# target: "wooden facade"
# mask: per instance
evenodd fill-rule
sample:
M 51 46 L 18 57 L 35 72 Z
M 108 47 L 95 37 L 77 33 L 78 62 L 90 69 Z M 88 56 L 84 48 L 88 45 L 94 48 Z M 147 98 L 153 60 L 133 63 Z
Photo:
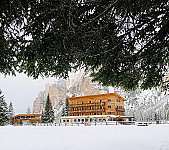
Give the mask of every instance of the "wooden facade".
M 41 122 L 41 118 L 42 114 L 19 114 L 11 118 L 12 122 L 12 124 L 19 125 L 25 125 L 23 124 L 27 125 L 39 123 Z
M 94 95 L 88 96 L 76 97 L 68 98 L 69 102 L 69 115 L 72 116 L 78 116 L 95 115 L 124 115 L 124 101 L 126 100 L 117 94 L 115 93 L 109 93 L 107 94 Z

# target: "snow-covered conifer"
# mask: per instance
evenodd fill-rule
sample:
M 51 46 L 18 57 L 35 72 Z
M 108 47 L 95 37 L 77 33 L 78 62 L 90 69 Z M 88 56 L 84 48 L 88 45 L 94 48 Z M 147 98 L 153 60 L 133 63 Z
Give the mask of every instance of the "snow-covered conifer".
M 64 106 L 62 110 L 62 114 L 60 115 L 65 116 L 69 116 L 69 102 L 67 98 L 64 105 Z
M 10 102 L 9 107 L 8 113 L 10 121 L 10 125 L 11 123 L 11 117 L 15 116 L 14 115 L 14 110 L 12 102 Z
M 41 117 L 42 123 L 49 123 L 54 121 L 54 111 L 52 107 L 52 105 L 49 98 L 49 94 L 48 94 L 46 103 L 44 113 L 42 115 L 42 119 Z
M 0 126 L 3 126 L 9 123 L 8 113 L 8 109 L 6 101 L 5 103 L 4 95 L 2 95 L 2 91 L 0 89 Z
M 65 107 L 63 107 L 61 114 L 61 116 L 65 116 Z
M 66 99 L 65 108 L 65 116 L 69 116 L 69 103 L 68 99 Z
M 31 111 L 29 107 L 27 108 L 27 112 L 25 113 L 30 114 L 31 114 Z
M 10 118 L 14 116 L 14 110 L 12 102 L 10 102 L 9 107 L 9 116 Z

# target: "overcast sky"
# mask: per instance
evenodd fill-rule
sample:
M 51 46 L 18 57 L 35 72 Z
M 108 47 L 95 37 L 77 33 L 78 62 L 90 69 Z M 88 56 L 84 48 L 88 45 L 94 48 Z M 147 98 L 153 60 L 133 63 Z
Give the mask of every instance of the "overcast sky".
M 8 76 L 4 77 L 4 75 L 0 74 L 0 88 L 2 91 L 6 101 L 9 105 L 10 101 L 13 103 L 15 114 L 24 113 L 26 113 L 28 107 L 30 107 L 32 112 L 33 102 L 36 98 L 37 97 L 39 92 L 45 90 L 45 84 L 47 83 L 53 84 L 56 80 L 55 78 L 46 78 L 44 79 L 40 78 L 36 80 L 32 80 L 34 79 L 23 74 L 17 74 L 17 76 L 16 77 L 12 76 Z

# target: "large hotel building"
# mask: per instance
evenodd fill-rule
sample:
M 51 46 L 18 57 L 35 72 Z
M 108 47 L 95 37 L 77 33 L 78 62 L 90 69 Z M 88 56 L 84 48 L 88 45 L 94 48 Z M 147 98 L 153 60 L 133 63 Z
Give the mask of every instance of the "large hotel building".
M 115 93 L 109 93 L 107 94 L 94 95 L 88 96 L 76 97 L 68 98 L 69 102 L 69 115 L 72 116 L 79 116 L 96 115 L 120 115 L 120 116 L 124 115 L 124 101 L 126 100 L 117 94 Z

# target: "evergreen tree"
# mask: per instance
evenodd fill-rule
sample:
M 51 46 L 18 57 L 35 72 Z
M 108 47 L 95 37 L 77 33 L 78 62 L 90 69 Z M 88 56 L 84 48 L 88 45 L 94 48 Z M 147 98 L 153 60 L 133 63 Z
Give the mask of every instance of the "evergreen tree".
M 29 107 L 27 108 L 27 112 L 25 113 L 30 114 L 31 114 L 31 111 Z
M 42 110 L 41 122 L 44 123 L 45 122 L 44 119 L 44 114 Z
M 155 120 L 156 122 L 157 118 L 157 114 L 155 113 L 154 121 Z
M 8 116 L 9 114 L 10 123 L 11 125 L 11 119 L 10 118 L 14 116 L 14 110 L 12 102 L 11 101 L 9 105 Z
M 5 103 L 4 95 L 2 95 L 2 91 L 0 89 L 0 126 L 4 126 L 4 125 L 8 124 L 9 120 L 8 115 L 8 109 L 6 101 Z
M 69 103 L 68 99 L 66 99 L 65 108 L 65 116 L 69 116 Z
M 69 101 L 66 99 L 64 107 L 63 107 L 61 116 L 69 116 Z
M 49 98 L 49 94 L 48 94 L 46 103 L 44 113 L 42 115 L 42 119 L 41 117 L 42 123 L 49 123 L 54 121 L 54 111 L 52 107 L 52 105 Z
M 13 117 L 14 115 L 14 110 L 12 102 L 10 102 L 9 107 L 9 118 Z
M 65 116 L 65 107 L 63 107 L 62 111 L 61 116 Z
M 141 83 L 141 88 L 145 89 L 158 86 L 163 80 L 164 73 L 169 65 L 169 21 L 168 0 L 64 0 L 60 1 L 56 0 L 6 0 L 2 0 L 0 3 L 0 61 L 0 73 L 7 74 L 15 74 L 16 71 L 23 72 L 29 76 L 36 78 L 40 76 L 57 76 L 67 78 L 68 72 L 73 69 L 77 70 L 83 68 L 90 71 L 95 80 L 109 86 L 117 86 L 129 89 L 136 89 Z M 22 35 L 17 33 L 22 31 Z

